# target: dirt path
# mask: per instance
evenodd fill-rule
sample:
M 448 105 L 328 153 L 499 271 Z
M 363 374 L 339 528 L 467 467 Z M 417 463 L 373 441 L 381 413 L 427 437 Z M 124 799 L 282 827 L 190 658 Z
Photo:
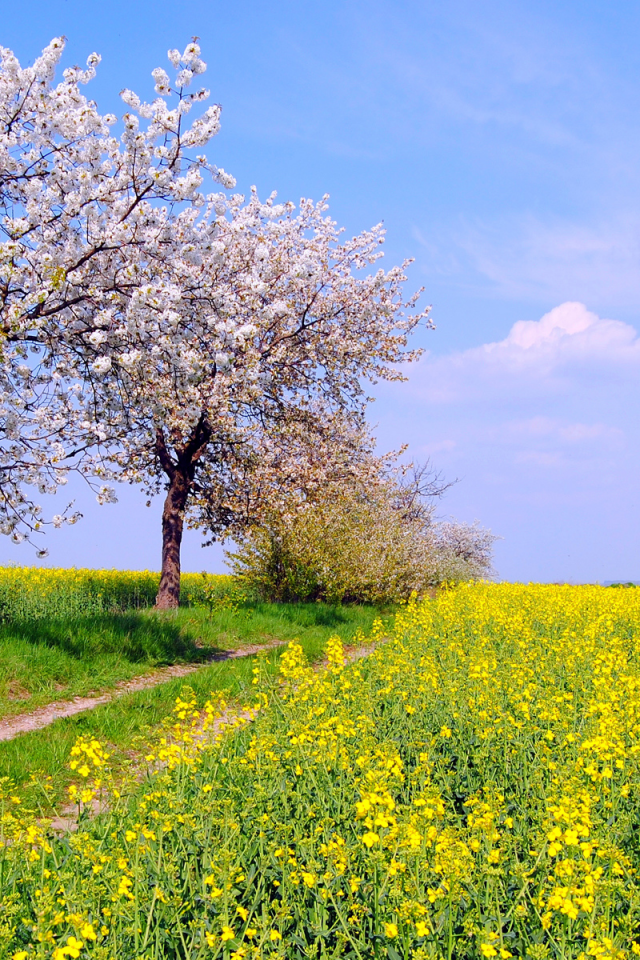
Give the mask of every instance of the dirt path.
M 120 682 L 111 690 L 101 695 L 90 697 L 77 697 L 69 701 L 56 701 L 30 712 L 0 720 L 0 741 L 8 741 L 22 734 L 45 728 L 58 719 L 75 715 L 108 703 L 126 694 L 151 688 L 178 678 L 185 677 L 214 663 L 254 655 L 260 651 L 269 650 L 282 646 L 284 642 L 274 641 L 269 643 L 246 646 L 233 650 L 218 652 L 204 662 L 169 666 L 145 675 Z

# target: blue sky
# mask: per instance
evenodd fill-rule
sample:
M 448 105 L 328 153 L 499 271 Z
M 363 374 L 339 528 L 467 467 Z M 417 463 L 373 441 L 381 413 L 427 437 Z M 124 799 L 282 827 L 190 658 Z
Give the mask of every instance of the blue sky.
M 121 110 L 117 93 L 125 86 L 150 99 L 152 67 L 166 64 L 166 50 L 199 35 L 213 99 L 223 104 L 221 134 L 210 144 L 209 157 L 236 176 L 241 191 L 255 183 L 263 195 L 276 188 L 284 200 L 330 193 L 332 214 L 351 234 L 384 219 L 389 264 L 411 255 L 410 284 L 424 287 L 437 329 L 416 337 L 428 352 L 401 386 L 380 386 L 371 416 L 385 449 L 407 441 L 416 457 L 430 456 L 447 477 L 461 479 L 442 504 L 442 512 L 488 526 L 503 538 L 496 547 L 496 569 L 503 579 L 588 581 L 640 577 L 638 377 L 640 370 L 640 120 L 640 6 L 630 2 L 452 2 L 368 0 L 193 2 L 175 4 L 33 0 L 3 9 L 0 40 L 27 64 L 53 35 L 67 35 L 66 63 L 82 63 L 93 49 L 103 55 L 98 77 L 89 89 L 104 112 Z M 47 535 L 51 565 L 159 567 L 159 503 L 146 511 L 138 491 L 125 489 L 117 505 L 99 507 L 79 488 L 78 503 L 86 516 L 79 526 Z M 201 550 L 194 532 L 184 546 L 186 569 L 221 569 L 220 549 Z M 29 547 L 0 542 L 0 559 L 32 563 Z

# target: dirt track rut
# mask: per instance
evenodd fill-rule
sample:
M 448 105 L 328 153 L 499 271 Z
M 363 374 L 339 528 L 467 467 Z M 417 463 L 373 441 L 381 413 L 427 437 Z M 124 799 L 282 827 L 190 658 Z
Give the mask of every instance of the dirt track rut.
M 261 651 L 274 649 L 284 644 L 280 642 L 270 642 L 265 644 L 246 646 L 233 650 L 218 652 L 204 662 L 168 666 L 154 672 L 119 683 L 112 690 L 96 696 L 88 697 L 77 697 L 71 700 L 53 702 L 28 713 L 0 719 L 0 742 L 11 740 L 20 735 L 45 728 L 58 719 L 72 716 L 109 703 L 126 694 L 151 688 L 178 678 L 185 677 L 214 663 L 255 655 Z

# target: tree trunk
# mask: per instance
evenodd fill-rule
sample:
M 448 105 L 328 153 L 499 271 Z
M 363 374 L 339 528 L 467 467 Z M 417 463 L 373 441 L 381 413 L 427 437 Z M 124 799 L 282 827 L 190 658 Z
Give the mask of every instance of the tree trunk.
M 161 468 L 167 476 L 169 483 L 162 516 L 162 570 L 156 605 L 157 609 L 170 609 L 178 607 L 180 598 L 180 551 L 183 532 L 185 510 L 194 479 L 198 461 L 206 450 L 212 434 L 212 428 L 203 412 L 189 439 L 181 448 L 176 450 L 173 459 L 169 451 L 162 428 L 156 430 L 155 452 Z
M 162 523 L 162 570 L 156 605 L 157 609 L 170 609 L 178 607 L 180 598 L 180 551 L 183 532 L 184 512 L 190 488 L 190 480 L 187 471 L 178 467 L 173 470 L 163 510 Z

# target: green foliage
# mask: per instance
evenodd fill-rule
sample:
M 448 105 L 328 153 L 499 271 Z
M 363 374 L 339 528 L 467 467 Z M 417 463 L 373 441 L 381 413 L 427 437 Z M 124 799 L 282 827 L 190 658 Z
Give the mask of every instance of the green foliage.
M 236 575 L 267 598 L 278 601 L 296 600 L 307 601 L 322 599 L 332 603 L 351 602 L 376 603 L 396 602 L 445 582 L 456 582 L 488 576 L 491 570 L 491 550 L 494 536 L 474 525 L 434 522 L 432 507 L 419 499 L 420 490 L 386 479 L 365 490 L 356 486 L 330 487 L 319 497 L 290 513 L 273 514 L 269 520 L 249 530 L 228 558 Z

